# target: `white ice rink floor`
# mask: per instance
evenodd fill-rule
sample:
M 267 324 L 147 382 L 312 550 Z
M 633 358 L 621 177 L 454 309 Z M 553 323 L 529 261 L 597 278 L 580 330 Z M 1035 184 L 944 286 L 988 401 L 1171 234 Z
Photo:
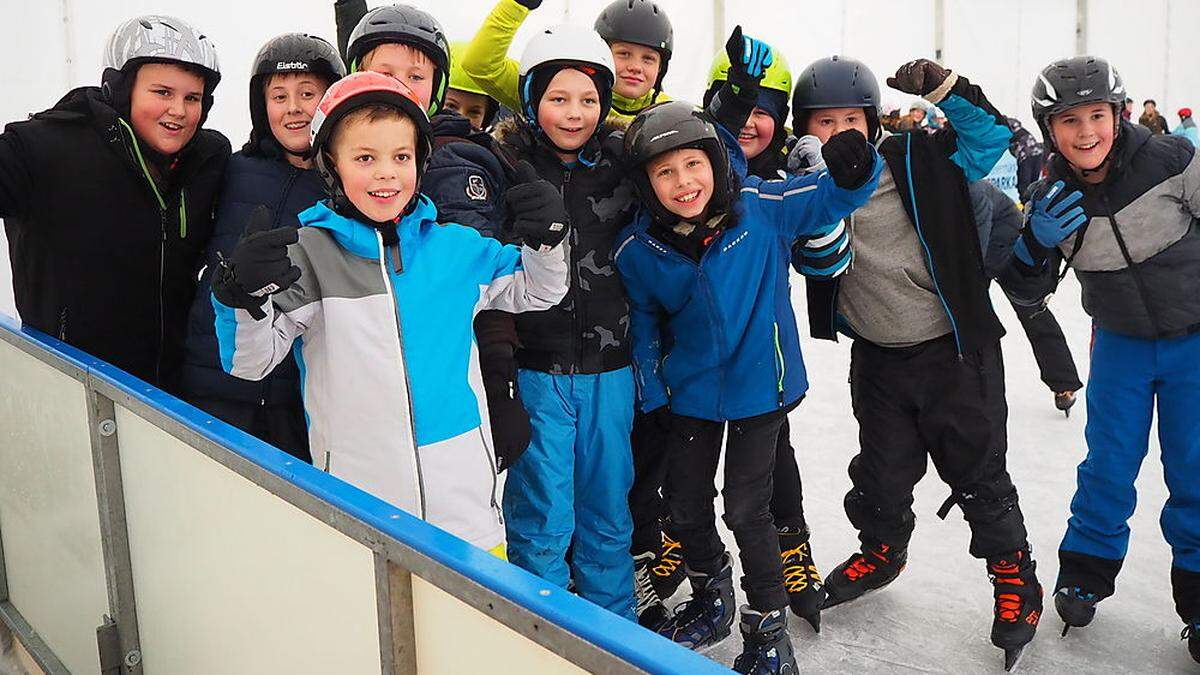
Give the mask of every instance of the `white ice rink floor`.
M 931 468 L 916 492 L 917 529 L 910 546 L 908 568 L 893 584 L 856 602 L 824 612 L 820 636 L 794 616 L 790 628 L 802 673 L 1003 673 L 1003 652 L 989 644 L 992 597 L 983 564 L 967 554 L 969 531 L 957 508 L 942 522 L 934 514 L 948 493 Z M 1178 635 L 1182 625 L 1174 613 L 1169 582 L 1170 554 L 1157 522 L 1166 495 L 1156 437 L 1152 434 L 1151 449 L 1138 483 L 1141 502 L 1131 522 L 1132 542 L 1114 597 L 1104 600 L 1092 625 L 1059 639 L 1062 625 L 1049 600 L 1036 640 L 1025 650 L 1019 673 L 1150 673 L 1197 671 Z M 1049 391 L 1041 384 L 1029 345 L 1008 304 L 996 289 L 992 297 L 1009 334 L 1003 339 L 1009 406 L 1009 466 L 1019 492 L 1042 583 L 1050 594 L 1057 570 L 1056 550 L 1064 529 L 1075 480 L 1075 467 L 1085 454 L 1082 434 L 1087 404 L 1081 399 L 1068 419 L 1054 409 Z M 857 427 L 850 410 L 847 381 L 850 342 L 828 343 L 805 338 L 802 344 L 812 389 L 803 403 L 792 415 L 792 434 L 803 478 L 807 519 L 813 531 L 814 555 L 824 574 L 857 547 L 856 534 L 843 514 L 842 498 L 850 486 L 845 467 L 857 449 Z M 1079 305 L 1079 288 L 1071 276 L 1050 304 L 1068 336 L 1082 379 L 1086 382 L 1089 321 Z M 6 249 L 0 236 L 0 311 L 12 312 Z M 736 634 L 707 653 L 728 665 L 740 650 L 740 638 Z M 803 335 L 806 324 L 803 287 L 798 283 L 793 294 Z M 673 601 L 682 600 L 688 588 L 685 583 Z

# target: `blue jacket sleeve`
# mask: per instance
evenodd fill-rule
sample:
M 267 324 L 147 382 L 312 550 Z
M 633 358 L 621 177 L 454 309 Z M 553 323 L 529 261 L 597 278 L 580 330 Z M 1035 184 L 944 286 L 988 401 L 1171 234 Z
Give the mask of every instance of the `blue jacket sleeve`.
M 837 186 L 827 171 L 804 175 L 796 175 L 782 181 L 766 181 L 750 178 L 742 191 L 742 198 L 757 202 L 783 237 L 790 242 L 804 236 L 823 234 L 858 208 L 867 203 L 877 186 L 884 162 L 872 147 L 873 165 L 872 175 L 863 186 L 851 190 Z
M 624 250 L 634 235 L 628 235 L 619 246 L 615 262 L 628 294 L 630 307 L 630 329 L 638 406 L 642 412 L 649 412 L 669 403 L 669 393 L 661 372 L 662 356 L 662 338 L 660 324 L 662 308 L 649 292 L 648 288 L 637 273 L 631 252 Z
M 970 83 L 964 76 L 952 75 L 957 78 L 945 98 L 934 103 L 946 114 L 949 123 L 934 135 L 934 140 L 948 157 L 961 168 L 967 181 L 974 182 L 985 177 L 1007 149 L 1012 133 L 1007 124 L 1007 119 L 988 101 L 979 87 Z

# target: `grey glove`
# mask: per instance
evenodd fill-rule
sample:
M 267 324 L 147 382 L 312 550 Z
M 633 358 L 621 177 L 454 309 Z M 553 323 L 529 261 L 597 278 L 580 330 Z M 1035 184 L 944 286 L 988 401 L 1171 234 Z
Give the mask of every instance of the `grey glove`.
M 818 137 L 811 135 L 805 135 L 799 138 L 787 158 L 787 168 L 790 173 L 801 175 L 817 172 L 825 169 L 825 162 L 821 152 L 822 144 Z

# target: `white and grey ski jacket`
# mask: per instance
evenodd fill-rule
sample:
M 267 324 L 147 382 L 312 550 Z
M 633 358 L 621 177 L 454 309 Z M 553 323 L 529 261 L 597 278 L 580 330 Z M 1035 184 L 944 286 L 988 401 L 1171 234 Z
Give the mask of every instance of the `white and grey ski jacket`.
M 563 244 L 544 253 L 501 243 L 463 225 L 436 223 L 436 207 L 423 195 L 414 211 L 397 223 L 398 245 L 386 246 L 378 229 L 337 214 L 322 202 L 300 214 L 299 242 L 289 247 L 289 257 L 303 274 L 293 286 L 273 296 L 265 308 L 267 318 L 256 322 L 245 310 L 228 308 L 213 298 L 222 367 L 231 374 L 249 380 L 261 379 L 294 349 L 300 369 L 313 464 L 484 549 L 503 544 L 504 534 L 496 493 L 496 476 L 472 326 L 474 314 L 486 309 L 520 312 L 544 310 L 558 304 L 568 289 L 567 263 Z

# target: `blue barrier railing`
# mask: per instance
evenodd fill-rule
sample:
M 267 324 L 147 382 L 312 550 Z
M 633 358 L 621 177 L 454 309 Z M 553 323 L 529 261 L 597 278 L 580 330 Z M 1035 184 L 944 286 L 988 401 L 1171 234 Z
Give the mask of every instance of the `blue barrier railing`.
M 308 464 L 295 459 L 277 449 L 100 360 L 0 313 L 0 337 L 47 354 L 88 374 L 100 387 L 105 385 L 162 414 L 166 418 L 354 519 L 437 563 L 637 669 L 653 673 L 728 673 L 728 669 L 549 583 Z

